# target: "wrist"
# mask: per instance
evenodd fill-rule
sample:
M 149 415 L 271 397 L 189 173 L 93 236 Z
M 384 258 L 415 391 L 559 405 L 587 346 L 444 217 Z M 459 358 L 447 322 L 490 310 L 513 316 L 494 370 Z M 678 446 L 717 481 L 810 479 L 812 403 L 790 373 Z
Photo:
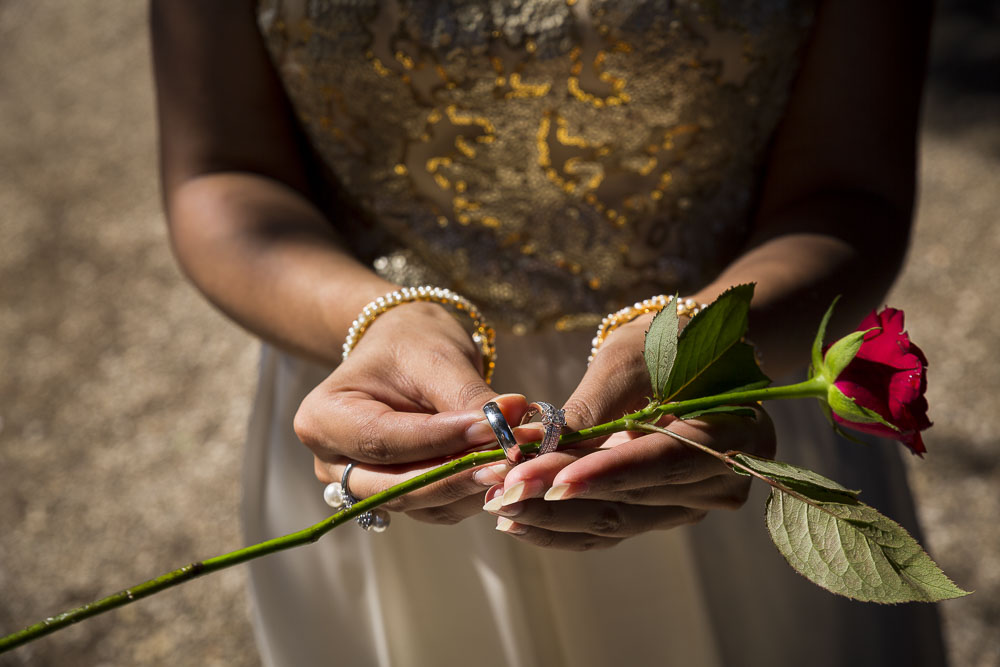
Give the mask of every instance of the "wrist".
M 351 324 L 342 347 L 342 359 L 346 360 L 356 345 L 378 318 L 402 305 L 421 305 L 432 306 L 439 304 L 446 305 L 450 308 L 467 317 L 472 326 L 471 337 L 481 351 L 483 375 L 486 382 L 490 383 L 496 360 L 495 331 L 483 318 L 477 307 L 465 298 L 447 289 L 429 286 L 405 287 L 382 295 L 364 305 L 357 317 Z M 433 308 L 418 310 L 432 317 L 441 317 L 440 309 Z
M 685 318 L 691 318 L 706 307 L 703 303 L 690 298 L 681 298 L 670 295 L 658 295 L 626 307 L 605 316 L 598 328 L 592 343 L 591 353 L 588 361 L 588 365 L 592 362 L 607 338 L 618 329 L 639 321 L 629 329 L 642 325 L 644 333 L 654 316 L 664 308 L 670 307 L 676 310 L 678 317 Z

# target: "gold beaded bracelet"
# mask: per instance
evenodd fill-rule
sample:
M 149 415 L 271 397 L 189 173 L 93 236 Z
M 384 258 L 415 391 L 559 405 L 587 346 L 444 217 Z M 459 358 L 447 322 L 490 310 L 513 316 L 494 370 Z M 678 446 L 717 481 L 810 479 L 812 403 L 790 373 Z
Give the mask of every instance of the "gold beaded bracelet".
M 472 340 L 480 347 L 483 361 L 484 379 L 488 384 L 491 380 L 496 364 L 495 330 L 485 322 L 478 308 L 465 298 L 448 289 L 430 286 L 405 287 L 377 298 L 366 305 L 350 327 L 342 349 L 342 356 L 345 361 L 367 329 L 379 315 L 400 304 L 417 301 L 424 302 L 433 302 L 451 305 L 459 311 L 464 311 L 473 322 Z
M 609 334 L 619 327 L 647 313 L 658 312 L 675 300 L 675 296 L 658 295 L 619 310 L 604 317 L 592 341 L 592 348 L 588 361 L 588 365 L 592 362 L 599 349 Z M 708 306 L 699 303 L 692 299 L 677 299 L 676 308 L 678 316 L 693 317 Z

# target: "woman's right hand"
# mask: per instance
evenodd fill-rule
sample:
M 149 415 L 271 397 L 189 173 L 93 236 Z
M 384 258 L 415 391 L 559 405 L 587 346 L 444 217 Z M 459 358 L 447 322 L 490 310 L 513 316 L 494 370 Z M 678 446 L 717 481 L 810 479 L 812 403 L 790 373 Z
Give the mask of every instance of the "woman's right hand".
M 488 401 L 497 399 L 508 418 L 519 420 L 526 408 L 524 396 L 508 395 L 498 398 L 481 376 L 481 352 L 461 325 L 442 305 L 420 302 L 402 304 L 383 313 L 370 326 L 345 361 L 304 399 L 293 422 L 296 434 L 315 456 L 315 475 L 323 483 L 340 481 L 345 465 L 354 461 L 348 487 L 357 498 L 367 497 L 443 463 L 447 458 L 496 442 L 481 408 Z M 403 511 L 420 520 L 436 523 L 454 523 L 481 511 L 483 490 L 503 480 L 504 463 L 464 472 L 385 504 L 386 510 Z

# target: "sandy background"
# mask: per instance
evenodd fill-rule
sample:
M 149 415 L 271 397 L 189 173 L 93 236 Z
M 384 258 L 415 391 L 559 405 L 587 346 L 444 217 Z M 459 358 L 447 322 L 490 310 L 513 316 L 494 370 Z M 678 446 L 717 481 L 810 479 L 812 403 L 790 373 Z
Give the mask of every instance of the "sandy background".
M 255 342 L 213 310 L 183 281 L 168 251 L 158 198 L 152 98 L 143 2 L 0 0 L 0 635 L 189 561 L 240 547 L 237 513 L 241 441 L 255 374 Z M 1000 393 L 1000 316 L 996 308 L 1000 268 L 1000 10 L 970 0 L 945 2 L 938 20 L 923 133 L 922 190 L 916 234 L 906 270 L 889 301 L 907 311 L 910 331 L 932 360 L 930 396 L 935 427 L 926 437 L 931 454 L 910 466 L 931 553 L 956 581 L 977 594 L 942 606 L 954 666 L 1000 665 L 1000 530 L 998 526 Z M 206 578 L 83 623 L 5 656 L 0 665 L 257 665 L 240 568 Z

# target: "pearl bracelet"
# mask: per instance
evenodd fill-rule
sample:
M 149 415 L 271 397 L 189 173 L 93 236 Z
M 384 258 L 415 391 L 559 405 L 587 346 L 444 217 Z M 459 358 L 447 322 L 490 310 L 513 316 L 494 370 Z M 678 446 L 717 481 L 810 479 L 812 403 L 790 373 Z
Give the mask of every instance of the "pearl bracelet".
M 417 301 L 424 302 L 433 302 L 451 305 L 459 311 L 464 311 L 472 320 L 474 329 L 472 336 L 473 340 L 480 348 L 482 355 L 485 382 L 490 383 L 496 363 L 495 330 L 485 322 L 478 308 L 468 300 L 448 289 L 430 286 L 405 287 L 377 298 L 366 305 L 350 327 L 342 349 L 342 356 L 345 361 L 367 329 L 379 315 L 400 304 Z
M 658 312 L 675 300 L 675 296 L 658 295 L 619 310 L 604 317 L 592 342 L 592 348 L 588 361 L 588 365 L 592 362 L 601 346 L 609 334 L 622 325 L 627 323 L 638 317 L 651 312 Z M 693 317 L 708 306 L 699 303 L 690 298 L 676 300 L 676 311 L 678 316 Z

